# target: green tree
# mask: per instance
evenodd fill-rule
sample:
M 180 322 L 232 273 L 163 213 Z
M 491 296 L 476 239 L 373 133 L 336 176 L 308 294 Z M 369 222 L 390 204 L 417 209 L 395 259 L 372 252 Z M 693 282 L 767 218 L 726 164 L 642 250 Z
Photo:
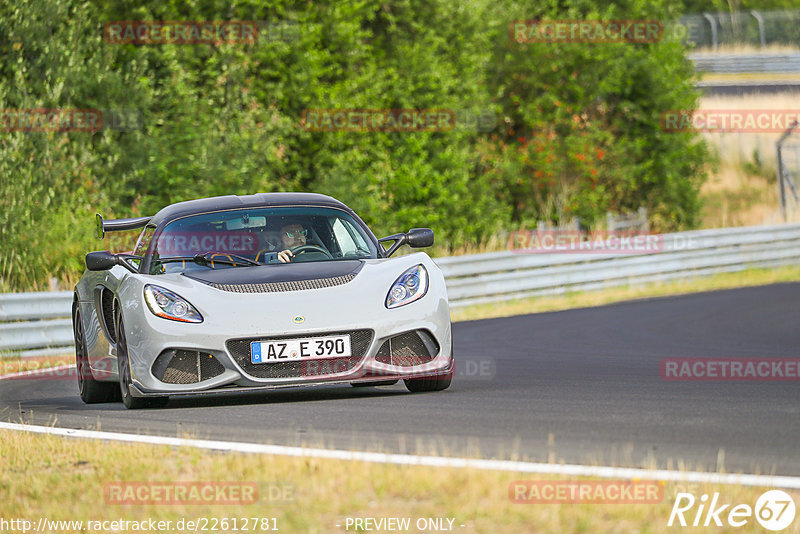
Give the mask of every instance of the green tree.
M 577 215 L 587 225 L 596 225 L 608 210 L 625 212 L 646 206 L 658 230 L 675 229 L 694 226 L 699 207 L 698 193 L 708 152 L 696 135 L 668 133 L 661 130 L 660 119 L 664 111 L 696 109 L 698 95 L 693 86 L 693 71 L 680 43 L 670 39 L 668 31 L 660 41 L 649 43 L 603 42 L 598 43 L 566 42 L 517 43 L 506 32 L 496 36 L 486 82 L 502 107 L 504 132 L 481 145 L 486 170 L 504 183 L 504 198 L 514 209 L 514 220 L 525 226 L 540 218 L 558 222 Z M 506 20 L 612 20 L 616 19 L 669 20 L 669 10 L 656 4 L 634 1 L 625 6 L 598 7 L 579 0 L 560 3 L 558 7 L 543 7 L 539 4 L 517 5 L 506 15 Z
M 593 225 L 607 210 L 630 211 L 646 205 L 658 229 L 686 228 L 695 225 L 706 151 L 695 135 L 662 132 L 658 122 L 663 111 L 696 107 L 691 67 L 680 44 L 667 39 L 651 44 L 604 43 L 518 44 L 509 41 L 508 24 L 517 19 L 649 18 L 674 20 L 681 6 L 635 0 L 605 7 L 588 0 L 522 5 L 511 0 L 418 0 L 274 1 L 182 0 L 138 1 L 23 0 L 0 6 L 0 101 L 5 109 L 66 108 L 136 110 L 141 119 L 132 130 L 85 132 L 0 132 L 0 274 L 7 289 L 41 288 L 50 275 L 73 281 L 80 274 L 85 252 L 99 246 L 91 237 L 92 212 L 119 217 L 151 214 L 171 202 L 214 195 L 293 190 L 327 193 L 354 207 L 379 235 L 418 226 L 431 226 L 446 249 L 478 244 L 508 227 L 576 216 Z M 448 132 L 316 132 L 303 127 L 304 110 L 342 109 L 444 109 L 498 118 L 492 129 L 461 122 Z M 266 23 L 268 32 L 254 44 L 120 45 L 103 41 L 103 24 L 117 20 L 252 20 Z

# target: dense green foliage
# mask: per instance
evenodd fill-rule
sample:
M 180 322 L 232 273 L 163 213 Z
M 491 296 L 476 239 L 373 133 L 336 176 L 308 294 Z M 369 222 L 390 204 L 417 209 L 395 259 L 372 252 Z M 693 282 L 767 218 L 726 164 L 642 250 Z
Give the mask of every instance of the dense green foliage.
M 429 225 L 450 248 L 480 244 L 497 232 L 546 219 L 556 222 L 577 215 L 589 226 L 601 221 L 607 210 L 630 211 L 646 205 L 658 230 L 692 227 L 699 210 L 697 194 L 707 153 L 692 134 L 665 134 L 658 126 L 661 111 L 696 107 L 691 67 L 680 44 L 667 38 L 655 43 L 513 43 L 508 24 L 517 19 L 676 19 L 681 13 L 667 5 L 637 0 L 611 6 L 591 0 L 570 0 L 552 3 L 480 0 L 430 0 L 294 2 L 233 2 L 217 0 L 82 2 L 75 0 L 20 0 L 0 5 L 0 101 L 4 109 L 61 108 L 135 109 L 141 112 L 142 126 L 132 131 L 66 132 L 0 132 L 0 275 L 8 289 L 38 288 L 49 275 L 72 280 L 82 269 L 82 254 L 99 246 L 91 237 L 93 211 L 116 217 L 151 214 L 168 203 L 198 197 L 271 191 L 302 190 L 329 194 L 352 206 L 379 235 Z M 294 30 L 250 44 L 119 45 L 103 41 L 103 23 L 116 20 L 251 20 L 279 22 Z M 369 109 L 453 109 L 461 114 L 495 114 L 489 128 L 462 121 L 450 132 L 311 132 L 301 126 L 303 110 L 328 108 Z

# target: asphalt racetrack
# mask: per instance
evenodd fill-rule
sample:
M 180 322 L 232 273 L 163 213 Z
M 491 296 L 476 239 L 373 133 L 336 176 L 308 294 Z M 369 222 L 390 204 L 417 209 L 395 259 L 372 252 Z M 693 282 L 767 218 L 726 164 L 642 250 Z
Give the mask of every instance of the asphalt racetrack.
M 410 395 L 401 383 L 388 387 L 352 388 L 348 386 L 299 388 L 224 397 L 174 399 L 163 409 L 129 411 L 120 404 L 83 405 L 74 379 L 17 379 L 0 381 L 0 420 L 56 425 L 61 427 L 196 438 L 390 452 L 431 454 L 636 467 L 647 466 L 761 474 L 800 475 L 800 381 L 671 381 L 661 378 L 662 358 L 800 358 L 800 282 L 639 301 L 583 309 L 453 324 L 458 373 L 449 391 Z

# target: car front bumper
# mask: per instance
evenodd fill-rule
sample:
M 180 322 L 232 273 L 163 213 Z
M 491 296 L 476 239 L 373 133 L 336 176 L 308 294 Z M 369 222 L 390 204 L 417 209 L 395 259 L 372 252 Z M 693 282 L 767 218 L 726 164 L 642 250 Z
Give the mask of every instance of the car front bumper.
M 239 393 L 252 393 L 261 391 L 310 386 L 325 386 L 346 384 L 373 383 L 384 381 L 435 376 L 446 374 L 451 374 L 455 372 L 455 362 L 451 354 L 448 365 L 444 368 L 431 370 L 421 369 L 413 371 L 406 370 L 396 375 L 366 375 L 313 380 L 314 381 L 305 380 L 300 382 L 272 383 L 264 385 L 240 386 L 231 384 L 201 389 L 186 389 L 163 391 L 154 391 L 143 386 L 138 380 L 134 379 L 130 387 L 131 395 L 138 398 L 145 397 L 156 397 L 166 395 L 171 397 L 192 396 L 212 396 Z

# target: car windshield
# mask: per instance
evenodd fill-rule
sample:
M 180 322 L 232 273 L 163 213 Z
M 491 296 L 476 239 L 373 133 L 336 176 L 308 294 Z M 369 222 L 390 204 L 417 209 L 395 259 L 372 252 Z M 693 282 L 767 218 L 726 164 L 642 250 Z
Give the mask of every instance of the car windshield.
M 180 218 L 171 222 L 147 245 L 152 257 L 150 273 L 157 274 L 205 269 L 234 268 L 240 266 L 269 265 L 283 263 L 279 254 L 290 263 L 346 260 L 378 257 L 377 249 L 363 228 L 345 211 L 332 208 L 306 207 L 254 208 L 230 210 L 199 214 Z

